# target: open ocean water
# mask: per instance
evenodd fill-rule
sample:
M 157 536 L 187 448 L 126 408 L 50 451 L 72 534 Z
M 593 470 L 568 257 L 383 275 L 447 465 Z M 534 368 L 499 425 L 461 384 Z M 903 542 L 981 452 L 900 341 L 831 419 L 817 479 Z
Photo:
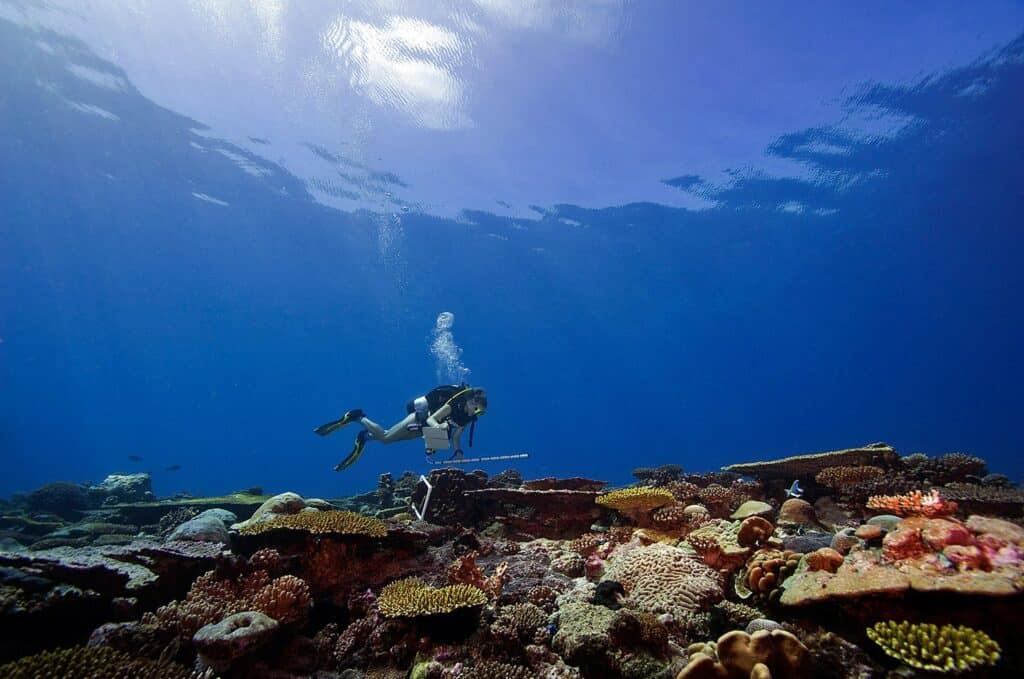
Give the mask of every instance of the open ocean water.
M 869 496 L 937 490 L 939 510 L 879 504 L 925 521 L 953 515 L 961 533 L 932 541 L 927 555 L 864 538 L 885 568 L 915 557 L 962 575 L 889 609 L 874 597 L 899 590 L 890 580 L 859 603 L 878 614 L 855 630 L 826 627 L 858 651 L 804 635 L 830 617 L 823 603 L 763 601 L 762 616 L 794 626 L 819 666 L 776 666 L 771 676 L 817 676 L 828 663 L 882 676 L 900 665 L 863 631 L 878 620 L 985 625 L 1020 605 L 1024 463 L 1024 302 L 1024 6 L 1019 2 L 837 5 L 591 1 L 298 2 L 285 0 L 0 0 L 0 551 L 1 663 L 35 652 L 86 643 L 168 663 L 122 676 L 173 676 L 187 667 L 210 676 L 669 677 L 684 669 L 686 645 L 729 632 L 706 600 L 695 612 L 645 600 L 615 539 L 566 546 L 626 526 L 678 532 L 670 543 L 682 553 L 695 523 L 671 524 L 668 508 L 702 504 L 723 525 L 746 499 L 767 502 L 774 535 L 746 548 L 778 548 L 782 564 L 804 553 L 782 540 L 819 533 L 818 549 L 869 519 Z M 204 571 L 245 579 L 259 547 L 298 557 L 295 541 L 254 543 L 237 527 L 270 497 L 287 492 L 319 512 L 343 510 L 390 522 L 387 565 L 344 541 L 303 557 L 320 566 L 267 568 L 268 576 L 300 579 L 311 613 L 279 615 L 283 630 L 252 659 L 208 650 L 164 615 L 160 634 L 94 641 L 102 623 L 129 624 L 184 596 Z M 546 649 L 513 652 L 471 626 L 453 638 L 385 626 L 386 608 L 350 600 L 405 576 L 481 585 L 488 625 L 534 590 L 622 581 L 628 609 L 661 617 L 671 644 L 637 641 L 653 659 L 641 670 L 616 657 L 583 657 L 567 639 L 572 606 L 538 605 L 547 618 L 512 644 Z M 461 393 L 449 404 L 457 445 L 425 457 L 423 440 L 401 426 L 415 399 L 437 386 L 465 384 L 486 390 L 486 404 Z M 512 575 L 504 594 L 444 570 L 471 549 L 489 577 L 505 554 Z M 746 480 L 714 474 L 727 465 L 849 449 L 862 451 L 834 462 L 740 471 Z M 408 441 L 355 443 L 360 420 L 324 437 L 312 431 L 354 409 Z M 571 501 L 639 482 L 671 494 L 642 508 Z M 751 604 L 732 587 L 761 563 L 699 554 L 720 579 L 718 598 Z M 344 588 L 316 568 L 358 555 L 377 576 Z M 189 537 L 197 552 L 173 547 L 172 530 L 212 506 L 232 512 Z M 787 532 L 780 512 L 794 481 L 819 518 Z M 158 574 L 100 576 L 103 548 L 123 550 Z M 432 524 L 461 534 L 413 538 L 427 485 L 438 485 Z M 576 554 L 578 564 L 530 574 L 535 552 Z M 330 638 L 358 620 L 395 638 Z M 1023 660 L 1010 651 L 990 676 L 1017 676 Z M 48 640 L 45 630 L 67 616 L 84 615 L 81 624 Z M 987 626 L 1007 650 L 1020 641 L 1008 625 Z M 548 477 L 560 504 L 520 481 Z M 861 470 L 830 487 L 822 469 Z M 455 448 L 482 462 L 445 467 Z M 121 676 L 87 673 L 69 663 L 51 676 Z

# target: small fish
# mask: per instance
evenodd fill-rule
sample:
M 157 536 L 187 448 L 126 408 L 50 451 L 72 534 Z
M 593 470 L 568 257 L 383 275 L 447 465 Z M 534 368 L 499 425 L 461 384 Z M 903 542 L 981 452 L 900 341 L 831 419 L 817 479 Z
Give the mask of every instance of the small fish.
M 181 469 L 181 465 L 177 464 L 174 464 L 169 466 L 165 468 L 165 471 L 173 472 Z
M 132 461 L 138 462 L 143 460 L 143 457 L 138 455 L 128 455 L 127 458 Z
M 800 485 L 798 480 L 794 480 L 791 486 L 785 492 L 786 496 L 793 498 L 801 498 L 804 493 L 804 489 Z

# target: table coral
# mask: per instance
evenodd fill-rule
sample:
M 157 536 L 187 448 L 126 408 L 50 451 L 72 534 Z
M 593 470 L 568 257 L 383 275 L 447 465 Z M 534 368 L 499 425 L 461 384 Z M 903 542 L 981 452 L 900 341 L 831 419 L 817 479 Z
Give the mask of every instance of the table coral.
M 387 525 L 381 520 L 353 512 L 340 510 L 330 510 L 328 511 L 305 511 L 294 514 L 288 514 L 240 528 L 239 532 L 244 535 L 256 535 L 279 529 L 286 529 L 316 534 L 335 534 L 358 535 L 380 538 L 387 536 Z
M 877 623 L 866 630 L 867 636 L 882 648 L 886 654 L 916 668 L 941 672 L 962 672 L 998 662 L 1001 650 L 998 644 L 982 631 L 962 626 L 925 624 L 918 623 L 886 621 Z
M 596 503 L 600 505 L 617 511 L 637 521 L 645 521 L 651 511 L 663 506 L 675 503 L 675 499 L 671 492 L 661 488 L 632 487 L 604 493 L 596 498 Z
M 866 465 L 894 462 L 897 458 L 895 450 L 886 444 L 872 444 L 864 447 L 819 453 L 793 456 L 770 461 L 735 464 L 723 467 L 724 470 L 754 477 L 773 479 L 810 479 L 826 468 L 838 466 Z
M 465 584 L 454 585 L 438 588 L 430 587 L 418 578 L 413 577 L 395 581 L 384 587 L 379 598 L 380 611 L 387 617 L 417 617 L 452 612 L 458 609 L 481 606 L 487 602 L 487 596 L 484 591 L 477 587 Z
M 841 492 L 846 487 L 875 479 L 884 475 L 885 471 L 880 467 L 869 465 L 859 465 L 857 466 L 843 466 L 827 467 L 815 475 L 815 481 L 821 485 Z

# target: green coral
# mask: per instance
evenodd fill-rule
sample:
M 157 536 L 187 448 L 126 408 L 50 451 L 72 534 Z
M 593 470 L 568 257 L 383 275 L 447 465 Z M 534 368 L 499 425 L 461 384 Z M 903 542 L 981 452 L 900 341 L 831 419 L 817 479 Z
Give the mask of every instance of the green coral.
M 940 672 L 961 672 L 985 665 L 992 665 L 999 661 L 1001 650 L 999 644 L 982 631 L 963 626 L 902 622 L 882 621 L 866 629 L 867 636 L 882 648 L 886 654 L 916 668 Z

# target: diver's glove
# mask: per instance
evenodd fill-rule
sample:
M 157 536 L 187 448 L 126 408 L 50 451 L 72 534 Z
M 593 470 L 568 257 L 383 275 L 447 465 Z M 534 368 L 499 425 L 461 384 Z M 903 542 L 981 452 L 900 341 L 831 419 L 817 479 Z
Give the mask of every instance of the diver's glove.
M 369 431 L 363 430 L 356 437 L 353 449 L 348 456 L 334 467 L 334 471 L 341 471 L 356 463 L 361 456 L 365 448 L 366 441 L 370 438 Z

